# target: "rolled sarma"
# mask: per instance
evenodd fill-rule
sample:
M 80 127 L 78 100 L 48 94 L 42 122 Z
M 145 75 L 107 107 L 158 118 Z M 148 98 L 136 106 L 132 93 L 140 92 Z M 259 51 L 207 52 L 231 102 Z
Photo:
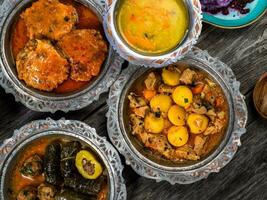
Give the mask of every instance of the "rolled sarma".
M 60 172 L 60 156 L 61 146 L 59 142 L 55 141 L 56 142 L 53 142 L 46 147 L 44 159 L 44 170 L 45 178 L 46 182 L 47 182 L 53 185 L 59 185 L 61 184 L 63 179 L 62 178 Z

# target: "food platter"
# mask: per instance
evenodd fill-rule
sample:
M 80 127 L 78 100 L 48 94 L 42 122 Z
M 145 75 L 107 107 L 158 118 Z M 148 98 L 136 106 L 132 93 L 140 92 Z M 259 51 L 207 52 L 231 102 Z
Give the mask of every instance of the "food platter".
M 157 163 L 148 159 L 135 148 L 132 142 L 127 139 L 122 123 L 123 118 L 121 109 L 123 104 L 121 100 L 127 84 L 130 77 L 138 77 L 138 72 L 142 74 L 145 70 L 137 66 L 131 65 L 130 70 L 125 70 L 111 88 L 108 101 L 109 109 L 107 116 L 108 120 L 107 124 L 109 137 L 114 145 L 116 146 L 120 153 L 124 155 L 127 164 L 132 166 L 132 167 L 139 175 L 159 181 L 165 180 L 173 184 L 177 183 L 182 184 L 187 184 L 195 182 L 208 177 L 209 174 L 213 172 L 219 172 L 233 157 L 241 143 L 240 142 L 240 137 L 246 132 L 245 127 L 247 119 L 247 110 L 243 95 L 239 91 L 240 82 L 239 84 L 230 68 L 226 65 L 218 60 L 213 58 L 206 52 L 194 47 L 193 51 L 186 55 L 184 59 L 191 58 L 197 60 L 197 63 L 205 63 L 207 69 L 211 69 L 213 73 L 218 74 L 225 82 L 226 86 L 230 91 L 231 98 L 233 98 L 233 103 L 230 105 L 233 106 L 234 117 L 232 120 L 233 126 L 229 133 L 229 137 L 225 141 L 225 145 L 221 146 L 215 155 L 209 160 L 205 159 L 196 164 L 183 167 L 167 167 Z

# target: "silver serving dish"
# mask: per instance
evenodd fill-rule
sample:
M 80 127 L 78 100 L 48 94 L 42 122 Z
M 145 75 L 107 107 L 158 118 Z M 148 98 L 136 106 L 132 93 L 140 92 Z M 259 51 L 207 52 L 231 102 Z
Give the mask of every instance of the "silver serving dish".
M 100 93 L 106 92 L 119 75 L 123 59 L 118 56 L 110 46 L 109 53 L 107 58 L 98 77 L 93 80 L 83 88 L 74 92 L 66 94 L 59 94 L 43 92 L 27 87 L 24 82 L 18 79 L 15 65 L 15 61 L 11 51 L 11 46 L 10 41 L 12 29 L 14 24 L 22 11 L 29 6 L 30 6 L 33 0 L 26 0 L 20 1 L 14 0 L 16 1 L 3 1 L 0 10 L 0 31 L 1 29 L 0 38 L 0 85 L 4 88 L 7 93 L 13 94 L 16 100 L 19 101 L 32 110 L 44 112 L 55 112 L 59 110 L 66 112 L 83 108 L 87 106 L 96 100 L 98 100 Z M 92 9 L 98 16 L 101 21 L 103 21 L 102 19 L 105 8 L 105 3 L 100 0 L 76 0 Z
M 8 200 L 7 191 L 8 183 L 12 174 L 13 164 L 20 152 L 32 142 L 46 137 L 50 137 L 64 139 L 72 139 L 80 141 L 83 144 L 87 146 L 99 156 L 107 170 L 109 191 L 108 195 L 110 200 L 126 200 L 126 187 L 122 175 L 123 167 L 119 155 L 115 149 L 105 138 L 98 136 L 95 130 L 84 123 L 78 121 L 64 120 L 55 121 L 50 119 L 44 120 L 34 121 L 15 131 L 13 136 L 9 139 L 5 140 L 0 147 L 0 175 L 1 179 L 0 186 L 0 200 Z
M 108 120 L 107 124 L 109 137 L 120 153 L 124 155 L 127 164 L 131 166 L 140 175 L 151 179 L 155 179 L 158 181 L 165 180 L 173 184 L 177 183 L 184 184 L 192 183 L 208 177 L 211 172 L 217 172 L 227 164 L 232 159 L 238 148 L 241 145 L 240 140 L 241 135 L 246 131 L 245 127 L 247 119 L 247 108 L 244 100 L 244 96 L 240 93 L 239 88 L 240 84 L 236 79 L 231 69 L 219 60 L 211 57 L 208 53 L 197 48 L 193 48 L 193 51 L 187 54 L 179 63 L 184 63 L 193 68 L 199 69 L 205 72 L 221 86 L 228 102 L 229 114 L 229 120 L 227 129 L 224 137 L 218 147 L 206 157 L 197 162 L 190 161 L 181 164 L 173 163 L 165 159 L 157 157 L 150 151 L 147 151 L 135 138 L 131 133 L 129 126 L 129 121 L 127 115 L 128 101 L 127 96 L 137 82 L 141 82 L 145 77 L 143 76 L 152 70 L 136 66 L 131 66 L 127 69 L 123 71 L 121 75 L 111 88 L 108 101 L 109 109 L 107 116 Z
M 202 16 L 201 5 L 198 0 L 184 0 L 186 6 L 188 10 L 189 18 L 189 25 L 187 33 L 185 37 L 182 42 L 173 49 L 159 55 L 152 55 L 139 52 L 133 49 L 123 40 L 118 31 L 116 19 L 118 9 L 122 0 L 110 0 L 105 2 L 108 9 L 105 15 L 104 20 L 104 26 L 107 37 L 110 43 L 113 47 L 119 54 L 123 58 L 133 64 L 151 67 L 159 67 L 166 66 L 170 64 L 175 62 L 183 57 L 196 43 L 201 32 L 202 28 Z

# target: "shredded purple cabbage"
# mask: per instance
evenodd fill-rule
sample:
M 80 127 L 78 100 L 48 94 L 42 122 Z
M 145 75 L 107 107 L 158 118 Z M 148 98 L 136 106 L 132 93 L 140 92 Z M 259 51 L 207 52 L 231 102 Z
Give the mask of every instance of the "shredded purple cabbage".
M 201 0 L 201 3 L 204 8 L 207 8 L 212 10 L 212 9 L 216 8 L 220 8 L 228 6 L 233 0 Z
M 200 0 L 200 1 L 202 5 L 202 10 L 203 12 L 207 12 L 212 14 L 216 14 L 221 12 L 224 15 L 228 15 L 229 13 L 229 9 L 233 9 L 236 10 L 242 14 L 246 14 L 251 11 L 250 10 L 249 8 L 246 8 L 247 3 L 250 3 L 254 1 L 255 0 Z

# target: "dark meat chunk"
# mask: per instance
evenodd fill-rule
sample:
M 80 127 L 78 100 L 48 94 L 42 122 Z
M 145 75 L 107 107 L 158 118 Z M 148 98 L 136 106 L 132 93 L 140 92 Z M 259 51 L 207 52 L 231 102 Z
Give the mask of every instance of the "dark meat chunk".
M 105 176 L 101 176 L 98 178 L 94 180 L 88 179 L 83 178 L 80 174 L 76 174 L 72 176 L 74 177 L 64 179 L 64 184 L 65 186 L 70 188 L 77 192 L 89 195 L 95 196 L 99 193 L 102 188 L 103 184 L 105 184 L 106 180 L 106 178 Z
M 27 34 L 30 39 L 37 38 L 41 38 L 45 37 L 53 40 L 57 40 L 61 38 L 65 34 L 70 32 L 73 28 L 75 24 L 78 20 L 78 15 L 75 8 L 70 5 L 66 5 L 61 3 L 57 0 L 39 0 L 33 3 L 31 7 L 25 10 L 21 16 L 24 20 L 26 24 L 27 28 Z
M 28 86 L 44 91 L 51 91 L 56 88 L 65 80 L 68 78 L 69 69 L 69 65 L 66 59 L 62 57 L 48 40 L 30 40 L 26 45 L 24 49 L 18 54 L 16 61 L 16 65 L 19 79 L 24 81 Z
M 39 200 L 53 200 L 55 199 L 56 191 L 55 187 L 52 185 L 46 183 L 42 183 L 38 188 L 38 196 Z
M 106 57 L 107 51 L 107 44 L 101 35 L 100 32 L 92 29 L 85 29 L 81 30 L 75 30 L 64 36 L 59 40 L 58 44 L 68 58 L 71 62 L 71 72 L 70 76 L 72 80 L 79 81 L 89 81 L 93 76 L 97 76 L 99 73 L 102 65 Z
M 73 173 L 75 173 L 77 170 L 75 164 L 75 157 L 77 153 L 78 153 L 81 148 L 81 144 L 79 142 L 75 141 L 73 142 L 69 142 L 63 145 L 61 153 L 61 161 L 60 165 L 61 169 L 61 173 L 63 177 L 71 177 Z
M 23 188 L 19 193 L 17 197 L 17 200 L 37 200 L 37 189 L 35 187 L 31 186 L 26 186 L 28 187 Z
M 42 174 L 43 170 L 43 162 L 41 158 L 36 154 L 34 154 L 34 155 L 25 160 L 20 170 L 20 173 L 25 176 L 28 177 L 32 177 L 37 176 Z
M 45 178 L 46 182 L 47 182 L 54 185 L 60 185 L 62 181 L 62 178 L 60 172 L 60 156 L 61 146 L 59 142 L 54 142 L 47 146 L 45 153 L 44 160 L 44 166 Z

